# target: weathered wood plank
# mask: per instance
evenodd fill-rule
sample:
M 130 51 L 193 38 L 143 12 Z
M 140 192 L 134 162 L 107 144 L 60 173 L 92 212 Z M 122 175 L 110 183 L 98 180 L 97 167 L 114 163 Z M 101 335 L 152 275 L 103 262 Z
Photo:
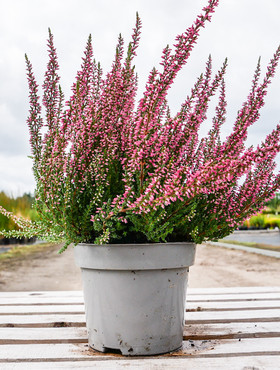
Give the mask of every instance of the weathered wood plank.
M 206 311 L 186 312 L 185 315 L 186 324 L 205 322 L 203 323 L 232 322 L 244 322 L 255 321 L 259 322 L 266 321 L 273 321 L 280 322 L 280 309 L 267 309 L 265 310 L 249 310 L 227 311 Z M 46 314 L 42 315 L 38 314 L 26 315 L 0 315 L 0 326 L 29 326 L 27 325 L 36 326 L 53 326 L 53 324 L 62 322 L 73 326 L 73 324 L 85 324 L 85 314 L 68 314 Z
M 249 355 L 279 355 L 280 342 L 280 338 L 262 338 L 262 340 L 248 338 L 239 340 L 237 339 L 212 340 L 194 341 L 184 341 L 182 349 L 164 356 L 167 357 L 182 357 L 186 356 L 207 357 L 234 356 Z M 122 355 L 102 354 L 88 348 L 86 344 L 56 344 L 29 344 L 1 345 L 0 362 L 15 361 L 31 361 L 38 360 L 43 361 L 52 360 L 54 361 L 65 360 L 69 361 L 77 359 L 102 359 L 107 359 L 119 357 Z
M 240 323 L 218 324 L 197 324 L 187 325 L 184 330 L 184 339 L 196 339 L 200 340 L 205 339 L 215 339 L 251 338 L 280 337 L 280 322 L 269 322 L 267 323 Z M 38 343 L 64 343 L 69 342 L 73 343 L 82 342 L 87 342 L 87 332 L 85 327 L 60 327 L 22 328 L 13 327 L 5 328 L 1 327 L 0 330 L 0 344 Z
M 0 293 L 0 370 L 22 369 L 86 369 L 119 369 L 123 368 L 136 369 L 160 369 L 164 368 L 181 369 L 223 369 L 227 368 L 234 369 L 255 368 L 276 369 L 280 368 L 280 311 L 279 307 L 280 287 L 268 288 L 250 288 L 194 289 L 188 291 L 187 309 L 194 311 L 186 313 L 187 324 L 184 331 L 184 341 L 182 349 L 173 353 L 141 359 L 134 358 L 128 359 L 116 354 L 102 354 L 92 350 L 87 345 L 87 337 L 85 321 L 82 292 L 23 292 Z
M 8 344 L 31 343 L 72 343 L 78 343 L 80 342 L 87 343 L 87 331 L 85 327 L 63 327 L 41 328 L 22 328 L 11 327 L 7 328 L 0 328 L 0 344 Z
M 0 301 L 1 299 L 2 298 L 10 298 L 17 297 L 15 298 L 34 297 L 81 297 L 83 294 L 81 290 L 77 291 L 74 291 L 71 290 L 67 291 L 28 291 L 20 292 L 22 291 L 8 292 L 0 292 Z
M 186 302 L 186 310 L 215 310 L 229 310 L 252 309 L 263 309 L 276 308 L 280 309 L 280 300 L 265 300 L 253 301 L 244 300 L 240 301 L 229 301 L 207 302 L 202 301 L 194 302 Z M 1 313 L 1 306 L 0 311 Z
M 50 314 L 57 313 L 74 313 L 83 314 L 85 310 L 83 305 L 82 304 L 76 305 L 72 304 L 74 305 L 27 305 L 5 306 L 0 306 L 0 315 L 7 314 L 11 315 L 12 314 L 32 314 L 36 313 L 41 314 L 46 313 Z
M 279 300 L 280 298 L 280 293 L 276 292 L 268 293 L 262 292 L 264 293 L 246 293 L 238 295 L 238 294 L 205 294 L 200 295 L 198 294 L 192 295 L 187 293 L 186 298 L 187 302 L 208 301 L 235 301 L 254 300 L 252 301 L 261 300 Z
M 280 338 L 263 338 L 260 340 L 257 338 L 247 338 L 243 339 L 235 339 L 213 340 L 201 340 L 203 341 L 195 340 L 188 340 L 183 342 L 182 349 L 177 352 L 176 355 L 191 355 L 199 357 L 232 356 L 237 356 L 245 354 L 256 355 L 280 355 Z
M 205 295 L 222 294 L 237 294 L 239 295 L 249 293 L 263 293 L 280 292 L 280 280 L 279 282 L 279 286 L 269 287 L 261 287 L 257 286 L 251 287 L 230 287 L 202 288 L 187 288 L 188 293 L 192 295 L 201 295 L 201 294 Z
M 29 297 L 10 297 L 0 298 L 0 308 L 1 306 L 10 305 L 35 305 L 58 304 L 63 305 L 82 304 L 84 303 L 83 296 L 69 297 L 50 297 L 46 296 L 42 297 L 35 296 L 31 296 Z
M 28 361 L 41 360 L 39 361 L 53 360 L 57 361 L 62 360 L 89 359 L 94 358 L 92 357 L 101 359 L 104 355 L 100 352 L 94 351 L 88 349 L 88 345 L 84 344 L 73 344 L 71 343 L 67 344 L 53 343 L 48 344 L 27 344 L 23 345 L 19 344 L 9 345 L 2 345 L 0 353 L 0 363 L 4 361 Z
M 208 311 L 186 312 L 185 315 L 186 324 L 203 322 L 206 323 L 229 322 L 243 322 L 256 321 L 260 322 L 265 321 L 273 321 L 280 322 L 280 310 L 276 309 L 268 309 L 266 310 L 250 310 L 228 311 Z M 0 326 L 29 326 L 27 325 L 36 326 L 52 326 L 56 323 L 66 323 L 65 326 L 73 324 L 85 324 L 85 315 L 81 314 L 49 314 L 41 315 L 37 314 L 27 315 L 18 315 L 0 315 Z
M 47 293 L 42 293 L 42 295 L 12 296 L 10 297 L 1 295 L 5 293 L 0 293 L 0 305 L 28 305 L 32 304 L 36 305 L 45 304 L 83 304 L 83 297 L 80 291 L 75 295 L 66 295 L 62 294 L 61 296 L 55 295 L 52 291 L 49 296 Z M 218 302 L 227 301 L 231 302 L 238 301 L 245 301 L 272 300 L 280 300 L 280 292 L 268 292 L 236 294 L 189 294 L 187 291 L 187 303 L 196 302 Z
M 35 370 L 72 369 L 81 369 L 86 370 L 97 369 L 118 370 L 122 369 L 137 370 L 159 370 L 163 369 L 182 370 L 190 369 L 195 370 L 211 369 L 212 370 L 221 370 L 228 369 L 232 370 L 257 369 L 275 370 L 279 369 L 280 356 L 239 356 L 241 357 L 211 358 L 183 358 L 177 359 L 171 358 L 167 358 L 123 359 L 97 360 L 92 361 L 56 362 L 47 362 L 1 363 L 1 370 L 31 370 Z
M 33 314 L 35 315 L 0 315 L 0 327 L 15 326 L 23 327 L 34 326 L 40 327 L 49 326 L 85 326 L 85 314 L 70 315 L 72 314 L 59 314 L 39 315 Z
M 259 309 L 280 308 L 280 301 L 274 300 L 276 301 L 241 301 L 233 302 L 229 301 L 223 302 L 187 302 L 186 307 L 186 311 L 202 311 L 206 310 L 210 311 L 231 310 Z M 30 314 L 39 313 L 43 314 L 50 313 L 84 313 L 84 305 L 82 304 L 61 305 L 57 304 L 50 305 L 46 304 L 46 305 L 40 304 L 42 305 L 0 305 L 0 315 L 7 314 L 11 315 L 12 314 Z
M 225 323 L 232 322 L 243 322 L 256 321 L 260 322 L 265 321 L 273 321 L 280 322 L 280 309 L 268 309 L 266 310 L 255 310 L 221 311 L 204 311 L 190 312 L 186 312 L 185 315 L 186 324 L 202 322 L 206 323 L 210 323 L 225 322 Z
M 272 293 L 276 292 L 280 293 L 280 281 L 279 286 L 271 287 L 241 287 L 203 288 L 188 288 L 187 290 L 188 294 L 193 295 L 207 295 L 230 294 L 235 294 L 240 295 L 248 293 L 252 294 L 261 293 Z M 15 292 L 0 292 L 0 300 L 3 298 L 10 298 L 17 297 L 15 298 L 34 297 L 82 297 L 83 294 L 82 291 L 73 291 L 37 291 Z
M 279 337 L 280 337 L 280 322 L 248 322 L 242 323 L 228 322 L 230 323 L 223 324 L 217 323 L 219 324 L 196 324 L 186 325 L 184 329 L 184 339 L 216 339 L 247 338 Z

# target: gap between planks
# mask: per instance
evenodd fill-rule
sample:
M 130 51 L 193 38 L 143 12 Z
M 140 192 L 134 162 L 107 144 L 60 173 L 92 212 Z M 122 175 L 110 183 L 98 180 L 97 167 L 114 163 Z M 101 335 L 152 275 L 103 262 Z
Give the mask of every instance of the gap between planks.
M 82 327 L 86 327 L 86 323 L 84 322 L 80 322 L 70 321 L 72 322 L 64 321 L 51 321 L 49 322 L 39 323 L 35 322 L 23 323 L 14 323 L 10 322 L 4 323 L 0 323 L 0 328 L 56 328 L 63 327 L 61 328 L 70 327 L 75 327 L 79 328 Z

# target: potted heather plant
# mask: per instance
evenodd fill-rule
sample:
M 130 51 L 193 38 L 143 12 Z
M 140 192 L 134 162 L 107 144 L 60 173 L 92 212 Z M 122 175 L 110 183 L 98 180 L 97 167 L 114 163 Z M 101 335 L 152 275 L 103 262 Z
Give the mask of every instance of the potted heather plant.
M 1 208 L 1 212 L 14 219 L 20 227 L 21 231 L 7 232 L 5 236 L 37 236 L 46 240 L 65 243 L 61 251 L 74 243 L 77 262 L 82 269 L 89 344 L 101 352 L 109 348 L 120 349 L 123 354 L 136 355 L 163 353 L 180 347 L 182 340 L 187 273 L 194 260 L 195 244 L 224 237 L 230 233 L 244 220 L 259 211 L 279 187 L 280 175 L 274 173 L 276 155 L 279 151 L 280 125 L 255 148 L 245 146 L 248 128 L 257 121 L 267 90 L 280 56 L 279 47 L 268 66 L 264 79 L 260 81 L 260 62 L 258 62 L 249 96 L 237 114 L 232 133 L 222 142 L 219 131 L 225 121 L 226 105 L 224 76 L 226 71 L 227 60 L 213 77 L 211 59 L 207 60 L 205 73 L 199 76 L 193 88 L 176 115 L 171 115 L 166 98 L 168 90 L 180 70 L 186 63 L 201 29 L 211 17 L 219 0 L 210 0 L 189 30 L 177 36 L 173 51 L 168 45 L 163 52 L 160 70 L 152 69 L 142 98 L 136 106 L 137 77 L 132 63 L 139 41 L 141 23 L 137 14 L 135 29 L 125 55 L 123 38 L 119 37 L 112 69 L 104 78 L 100 66 L 93 58 L 91 36 L 88 40 L 81 68 L 72 87 L 72 95 L 66 103 L 59 84 L 58 64 L 51 31 L 48 38 L 49 61 L 43 87 L 43 105 L 46 117 L 43 121 L 36 82 L 30 61 L 26 58 L 30 95 L 30 112 L 28 120 L 34 173 L 36 181 L 35 204 L 40 220 L 35 223 L 15 216 Z M 215 94 L 219 94 L 219 99 L 208 135 L 200 140 L 197 132 L 205 120 L 209 101 Z

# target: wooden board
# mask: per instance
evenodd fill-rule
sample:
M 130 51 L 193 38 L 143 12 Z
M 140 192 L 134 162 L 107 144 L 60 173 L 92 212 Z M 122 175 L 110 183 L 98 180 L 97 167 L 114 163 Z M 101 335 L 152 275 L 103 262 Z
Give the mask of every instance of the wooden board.
M 73 304 L 84 304 L 82 293 L 78 291 L 76 294 L 68 295 L 61 294 L 61 296 L 51 291 L 49 295 L 45 292 L 41 294 L 33 295 L 34 294 L 28 295 L 25 291 L 24 294 L 22 293 L 17 296 L 10 296 L 5 293 L 0 293 L 0 306 L 13 305 L 23 305 L 60 304 L 68 305 Z M 271 292 L 271 291 L 266 292 L 262 291 L 256 291 L 256 293 L 245 292 L 240 294 L 224 292 L 224 288 L 222 293 L 218 294 L 216 289 L 213 294 L 199 294 L 187 293 L 187 304 L 202 302 L 227 302 L 262 301 L 280 301 L 280 291 Z
M 228 310 L 230 311 L 237 310 L 276 309 L 280 309 L 280 300 L 259 300 L 257 301 L 235 301 L 231 302 L 227 301 L 223 302 L 224 301 L 218 303 L 218 306 L 216 302 L 206 302 L 202 301 L 194 302 L 186 302 L 186 312 L 197 311 L 224 311 Z M 81 304 L 48 304 L 50 303 L 45 304 L 41 303 L 42 304 L 21 304 L 13 305 L 9 304 L 5 305 L 0 305 L 0 315 L 13 314 L 25 314 L 23 315 L 39 313 L 37 314 L 60 313 L 84 313 L 84 306 L 81 302 Z
M 254 322 L 237 322 L 219 323 L 215 324 L 211 323 L 210 324 L 204 323 L 198 324 L 200 323 L 189 324 L 185 325 L 184 332 L 184 340 L 191 339 L 214 339 L 251 338 L 261 338 L 266 337 L 270 338 L 275 337 L 280 337 L 280 322 L 264 322 L 256 321 Z
M 24 328 L 13 327 L 8 330 L 5 328 L 0 328 L 0 344 L 12 344 L 53 343 L 87 343 L 87 334 L 86 327 L 56 327 L 48 328 L 50 327 Z
M 25 291 L 23 292 L 1 292 L 0 295 L 0 299 L 3 298 L 12 298 L 31 297 L 78 297 L 82 297 L 83 295 L 82 291 Z
M 189 356 L 201 358 L 204 357 L 231 356 L 254 355 L 275 355 L 279 354 L 280 344 L 280 338 L 275 338 L 247 339 L 202 340 L 194 340 L 184 341 L 183 348 L 168 355 L 170 357 L 180 357 Z M 82 360 L 96 358 L 107 358 L 124 357 L 120 355 L 105 354 L 89 349 L 88 345 L 83 343 L 79 344 L 65 343 L 35 344 L 27 344 L 1 345 L 0 362 L 15 361 L 35 361 L 50 360 L 54 361 L 65 360 L 69 361 Z
M 45 304 L 47 305 L 18 305 L 14 306 L 12 305 L 4 306 L 0 306 L 0 315 L 5 315 L 9 312 L 9 315 L 18 314 L 26 315 L 31 314 L 39 314 L 62 313 L 70 313 L 83 314 L 85 309 L 83 304 L 62 305 L 56 304 L 58 305 L 51 305 Z
M 178 351 L 168 354 L 143 358 L 128 358 L 116 353 L 100 353 L 88 348 L 83 299 L 82 292 L 16 292 L 0 293 L 0 370 L 19 369 L 93 369 L 165 369 L 248 369 L 280 369 L 280 287 L 251 287 L 237 288 L 192 289 L 188 291 L 187 298 L 183 347 Z
M 31 327 L 60 326 L 81 326 L 81 325 L 85 326 L 85 314 L 78 314 L 74 315 L 68 314 L 56 314 L 40 315 L 0 315 L 0 327 L 11 327 L 15 326 L 22 327 Z
M 253 300 L 279 300 L 280 298 L 280 292 L 270 292 L 268 293 L 263 292 L 259 293 L 244 293 L 239 295 L 237 294 L 230 294 L 232 293 L 225 294 L 214 294 L 202 295 L 204 294 L 199 295 L 195 295 L 187 294 L 187 302 L 208 301 L 216 302 L 225 301 L 232 301 Z
M 267 293 L 276 292 L 280 293 L 280 284 L 279 286 L 271 287 L 262 287 L 257 286 L 251 287 L 234 287 L 212 288 L 188 288 L 188 294 L 195 295 L 201 294 L 205 295 L 214 294 L 238 294 L 238 295 L 246 293 Z
M 188 294 L 193 295 L 199 295 L 204 294 L 202 295 L 223 294 L 238 294 L 238 295 L 246 293 L 271 293 L 276 292 L 280 293 L 280 284 L 279 286 L 269 287 L 262 286 L 244 287 L 234 287 L 212 288 L 188 288 L 187 290 Z M 17 298 L 20 297 L 30 297 L 34 296 L 47 297 L 82 297 L 83 295 L 82 291 L 74 291 L 70 290 L 68 291 L 30 291 L 16 292 L 18 291 L 12 292 L 0 292 L 0 298 L 11 297 Z
M 122 369 L 133 370 L 160 370 L 164 369 L 173 370 L 202 370 L 206 369 L 213 370 L 223 370 L 227 369 L 234 370 L 279 370 L 280 356 L 243 356 L 241 357 L 227 357 L 205 358 L 161 358 L 129 359 L 107 359 L 102 360 L 98 359 L 82 361 L 47 362 L 25 362 L 1 363 L 1 370 L 47 370 L 62 369 L 66 370 L 77 369 L 87 370 L 96 369 L 118 370 Z
M 252 323 L 228 323 L 227 325 L 221 324 L 194 324 L 185 326 L 184 335 L 184 340 L 193 339 L 198 339 L 202 340 L 207 339 L 261 338 L 264 337 L 280 337 L 280 323 L 270 322 L 254 322 Z M 0 344 L 48 343 L 54 342 L 63 343 L 87 342 L 87 333 L 85 327 L 26 327 L 23 331 L 22 327 L 0 327 Z
M 43 295 L 45 296 L 15 297 L 2 297 L 1 295 L 3 294 L 0 294 L 0 307 L 2 306 L 11 305 L 31 305 L 29 304 L 35 305 L 54 304 L 67 305 L 78 304 L 82 304 L 84 303 L 82 294 L 81 296 L 72 296 L 68 297 L 62 296 L 63 297 L 55 296 L 49 296 Z
M 222 322 L 226 323 L 231 322 L 248 322 L 257 320 L 260 321 L 269 321 L 280 322 L 280 309 L 271 309 L 261 310 L 257 309 L 255 310 L 248 310 L 218 311 L 208 311 L 186 312 L 185 317 L 186 323 L 202 322 L 205 323 L 215 323 Z

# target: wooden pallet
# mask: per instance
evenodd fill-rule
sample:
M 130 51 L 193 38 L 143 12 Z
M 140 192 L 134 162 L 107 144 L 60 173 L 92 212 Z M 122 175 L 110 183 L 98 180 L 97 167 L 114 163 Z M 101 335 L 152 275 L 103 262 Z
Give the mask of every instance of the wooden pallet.
M 280 369 L 280 287 L 255 287 L 251 288 L 189 289 L 187 297 L 186 318 L 183 347 L 178 351 L 160 356 L 142 357 L 125 357 L 118 354 L 100 353 L 88 348 L 82 292 L 67 291 L 57 292 L 18 292 L 0 293 L 0 369 L 31 369 L 113 369 L 190 369 Z

